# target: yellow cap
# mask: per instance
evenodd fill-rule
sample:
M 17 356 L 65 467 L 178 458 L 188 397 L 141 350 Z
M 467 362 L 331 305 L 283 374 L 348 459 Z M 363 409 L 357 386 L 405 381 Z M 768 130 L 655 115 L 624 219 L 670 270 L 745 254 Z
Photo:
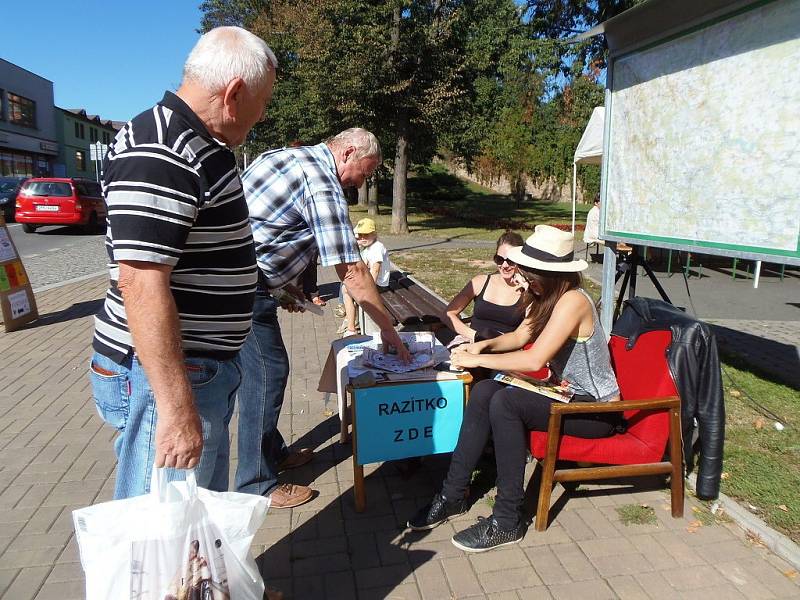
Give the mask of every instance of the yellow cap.
M 354 229 L 356 234 L 365 234 L 374 233 L 376 230 L 376 226 L 374 220 L 370 218 L 364 218 L 359 220 Z

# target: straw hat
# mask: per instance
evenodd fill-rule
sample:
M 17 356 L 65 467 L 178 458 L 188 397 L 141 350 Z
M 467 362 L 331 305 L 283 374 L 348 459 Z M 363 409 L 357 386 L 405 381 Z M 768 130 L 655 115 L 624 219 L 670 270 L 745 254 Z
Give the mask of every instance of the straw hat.
M 370 218 L 363 218 L 357 222 L 357 223 L 353 231 L 357 234 L 365 234 L 374 233 L 376 229 L 375 221 Z
M 546 225 L 537 225 L 532 235 L 528 237 L 523 246 L 512 248 L 507 255 L 508 259 L 522 266 L 537 270 L 561 272 L 579 272 L 589 267 L 586 261 L 580 259 L 574 260 L 574 234 Z

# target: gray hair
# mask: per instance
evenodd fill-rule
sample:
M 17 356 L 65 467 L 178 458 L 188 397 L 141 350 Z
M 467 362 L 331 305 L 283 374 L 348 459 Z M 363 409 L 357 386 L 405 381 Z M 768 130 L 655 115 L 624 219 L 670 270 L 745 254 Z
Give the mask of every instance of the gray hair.
M 347 129 L 325 140 L 326 145 L 334 147 L 354 146 L 356 150 L 352 158 L 359 159 L 369 157 L 376 158 L 379 165 L 382 161 L 382 155 L 379 143 L 375 135 L 365 129 L 356 127 Z
M 266 79 L 269 71 L 277 69 L 278 62 L 273 52 L 261 38 L 242 28 L 233 26 L 224 26 L 215 28 L 202 35 L 190 53 L 184 66 L 184 79 L 196 82 L 209 92 L 216 92 L 226 87 L 233 79 L 240 77 L 251 92 L 260 88 Z

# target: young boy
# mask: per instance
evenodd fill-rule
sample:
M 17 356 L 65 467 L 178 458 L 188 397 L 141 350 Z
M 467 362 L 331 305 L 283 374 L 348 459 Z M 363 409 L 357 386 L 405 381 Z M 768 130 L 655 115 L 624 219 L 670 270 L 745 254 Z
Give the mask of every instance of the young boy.
M 375 222 L 369 218 L 359 220 L 354 229 L 362 260 L 367 266 L 378 288 L 385 288 L 389 284 L 390 265 L 387 251 L 385 247 L 377 238 Z M 346 288 L 343 288 L 343 298 L 346 315 L 343 325 L 345 337 L 356 334 L 356 307 Z

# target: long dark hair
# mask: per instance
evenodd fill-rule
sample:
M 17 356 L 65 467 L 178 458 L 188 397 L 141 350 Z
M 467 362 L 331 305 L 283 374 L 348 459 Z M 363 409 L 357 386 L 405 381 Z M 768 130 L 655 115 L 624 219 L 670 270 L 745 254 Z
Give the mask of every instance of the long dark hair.
M 501 247 L 499 246 L 506 244 L 512 246 L 512 247 L 523 246 L 524 242 L 520 234 L 514 231 L 509 229 L 504 232 L 498 239 L 496 245 L 496 251 Z
M 540 335 L 550 318 L 557 302 L 567 291 L 581 287 L 582 279 L 580 272 L 561 272 L 532 269 L 523 265 L 518 265 L 520 275 L 527 281 L 529 285 L 525 295 L 525 305 L 531 307 L 525 320 L 530 330 L 532 341 Z M 541 292 L 533 292 L 534 284 L 541 288 Z

